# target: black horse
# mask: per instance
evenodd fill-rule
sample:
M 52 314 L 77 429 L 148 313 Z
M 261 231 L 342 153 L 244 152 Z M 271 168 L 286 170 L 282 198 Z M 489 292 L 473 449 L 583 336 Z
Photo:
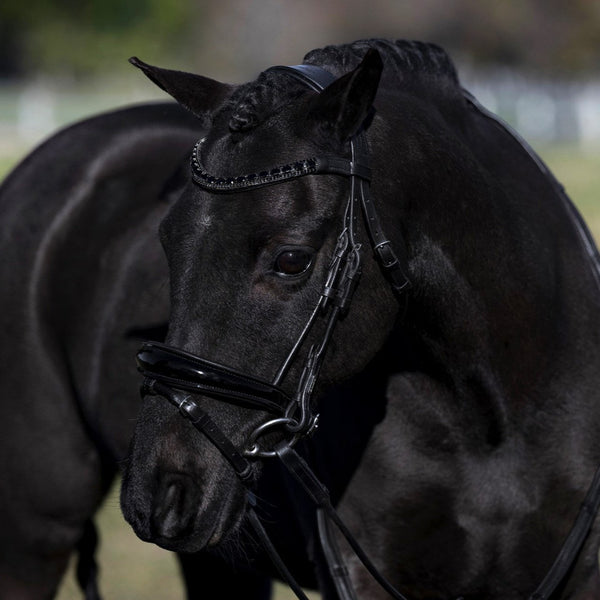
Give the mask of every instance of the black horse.
M 169 313 L 168 270 L 157 236 L 158 224 L 189 178 L 188 167 L 190 147 L 203 131 L 199 121 L 175 103 L 136 106 L 90 119 L 59 132 L 28 156 L 7 178 L 0 189 L 0 278 L 2 289 L 0 364 L 3 399 L 0 405 L 0 523 L 0 599 L 42 600 L 53 596 L 71 553 L 79 548 L 82 556 L 78 572 L 89 598 L 95 598 L 93 551 L 95 537 L 90 521 L 127 453 L 139 405 L 137 373 L 132 359 L 141 339 L 162 339 Z M 190 595 L 214 581 L 228 580 L 234 593 L 238 584 L 245 590 L 265 585 L 253 575 L 233 579 L 220 557 L 185 557 L 182 563 Z
M 152 67 L 136 61 L 146 74 L 196 115 L 207 133 L 194 150 L 191 180 L 162 223 L 160 233 L 170 267 L 171 309 L 167 343 L 146 345 L 139 356 L 146 393 L 134 435 L 122 490 L 123 513 L 140 537 L 176 551 L 195 551 L 208 547 L 247 551 L 248 520 L 257 513 L 297 578 L 310 584 L 312 562 L 325 598 L 335 597 L 314 539 L 313 514 L 305 495 L 281 469 L 293 442 L 329 489 L 340 514 L 381 573 L 407 598 L 523 599 L 529 596 L 549 570 L 576 517 L 600 461 L 599 338 L 600 301 L 597 254 L 572 206 L 534 155 L 462 90 L 447 54 L 433 45 L 375 40 L 309 52 L 303 69 L 270 69 L 246 85 L 234 87 L 189 74 Z M 583 600 L 600 597 L 597 563 L 598 526 L 594 524 L 553 597 Z M 363 599 L 385 597 L 347 547 L 341 547 L 353 585 Z M 322 415 L 314 437 L 303 435 L 314 428 L 316 407 Z M 298 535 L 280 535 L 292 527 Z

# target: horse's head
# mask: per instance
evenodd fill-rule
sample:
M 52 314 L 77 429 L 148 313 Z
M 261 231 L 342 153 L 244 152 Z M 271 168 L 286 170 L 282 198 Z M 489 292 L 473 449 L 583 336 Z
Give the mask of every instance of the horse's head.
M 353 177 L 338 175 L 331 166 L 324 174 L 306 174 L 313 168 L 312 157 L 335 157 L 350 165 L 350 140 L 359 129 L 377 126 L 371 111 L 383 65 L 378 53 L 369 51 L 360 64 L 318 93 L 284 72 L 265 71 L 256 82 L 236 88 L 191 75 L 159 69 L 139 63 L 149 77 L 210 125 L 208 133 L 194 151 L 194 178 L 161 225 L 161 238 L 169 261 L 171 284 L 171 314 L 167 344 L 265 382 L 276 382 L 278 391 L 292 398 L 298 388 L 310 348 L 325 336 L 331 307 L 322 307 L 325 286 L 336 251 L 340 252 L 339 235 L 350 226 L 345 215 Z M 126 517 L 140 537 L 174 550 L 194 550 L 220 542 L 241 523 L 246 499 L 244 489 L 222 454 L 160 395 L 148 395 L 142 407 L 123 484 L 122 505 Z M 362 280 L 347 315 L 342 316 L 329 345 L 317 385 L 317 393 L 361 370 L 381 347 L 398 313 L 395 298 L 370 255 L 362 263 Z M 275 416 L 267 410 L 241 402 L 222 402 L 207 394 L 192 394 L 195 401 L 239 452 L 250 449 L 255 442 L 270 447 L 283 431 L 274 426 L 265 439 L 251 439 L 254 431 Z M 357 245 L 370 243 L 363 229 L 357 233 Z M 285 362 L 309 322 L 305 339 Z

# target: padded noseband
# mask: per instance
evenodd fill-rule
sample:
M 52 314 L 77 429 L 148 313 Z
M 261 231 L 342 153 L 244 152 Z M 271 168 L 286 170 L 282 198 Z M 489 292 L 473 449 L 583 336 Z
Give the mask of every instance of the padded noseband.
M 238 372 L 223 365 L 214 363 L 177 348 L 156 342 L 150 342 L 144 344 L 138 353 L 137 358 L 138 369 L 146 378 L 160 380 L 163 384 L 192 393 L 232 402 L 236 404 L 262 410 L 282 416 L 292 400 L 281 388 L 261 379 Z

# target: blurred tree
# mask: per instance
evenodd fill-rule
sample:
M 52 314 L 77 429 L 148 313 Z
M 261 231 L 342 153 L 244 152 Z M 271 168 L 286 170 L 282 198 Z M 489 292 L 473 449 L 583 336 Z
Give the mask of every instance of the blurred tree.
M 521 0 L 517 2 L 502 0 L 422 0 L 417 2 L 402 0 L 306 0 L 300 2 L 273 0 L 215 0 L 206 3 L 205 17 L 211 26 L 202 29 L 202 35 L 194 39 L 191 51 L 200 62 L 208 54 L 212 58 L 209 70 L 218 64 L 217 73 L 227 72 L 232 64 L 240 65 L 244 76 L 253 75 L 256 68 L 263 68 L 274 61 L 300 60 L 305 51 L 315 47 L 373 37 L 416 39 L 440 44 L 459 62 L 467 62 L 479 67 L 501 65 L 562 78 L 591 72 L 600 73 L 600 0 Z
M 198 11 L 192 3 L 175 0 L 75 0 L 30 0 L 26 3 L 15 0 L 4 0 L 0 5 L 0 76 L 40 72 L 79 78 L 97 74 L 101 71 L 125 69 L 129 55 L 139 54 L 147 58 L 170 57 L 177 59 L 185 55 L 191 32 L 192 14 L 197 15 Z
M 467 0 L 423 0 L 414 4 L 412 10 L 420 13 L 419 18 L 429 30 L 429 35 L 442 45 L 468 57 L 474 64 L 497 64 L 549 72 L 565 76 L 600 70 L 600 2 L 588 0 L 525 0 L 518 2 Z
M 126 68 L 126 57 L 136 54 L 147 60 L 186 69 L 214 71 L 213 76 L 235 74 L 230 65 L 237 64 L 244 78 L 275 60 L 299 60 L 306 50 L 326 44 L 345 42 L 364 37 L 406 38 L 437 42 L 455 57 L 477 65 L 499 64 L 544 72 L 560 77 L 600 71 L 600 0 L 523 0 L 516 2 L 501 0 L 420 0 L 416 2 L 397 0 L 277 0 L 102 0 L 0 0 L 0 76 L 40 72 L 81 77 L 98 72 Z

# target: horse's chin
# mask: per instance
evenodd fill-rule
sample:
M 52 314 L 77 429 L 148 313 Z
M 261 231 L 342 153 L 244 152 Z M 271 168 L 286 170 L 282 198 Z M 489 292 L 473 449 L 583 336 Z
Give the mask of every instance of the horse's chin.
M 148 540 L 169 551 L 191 553 L 224 545 L 236 538 L 244 519 L 245 511 L 245 506 L 222 506 L 223 510 L 216 518 L 200 513 L 197 517 L 197 526 L 184 535 L 172 538 L 161 536 L 154 537 L 152 540 Z

